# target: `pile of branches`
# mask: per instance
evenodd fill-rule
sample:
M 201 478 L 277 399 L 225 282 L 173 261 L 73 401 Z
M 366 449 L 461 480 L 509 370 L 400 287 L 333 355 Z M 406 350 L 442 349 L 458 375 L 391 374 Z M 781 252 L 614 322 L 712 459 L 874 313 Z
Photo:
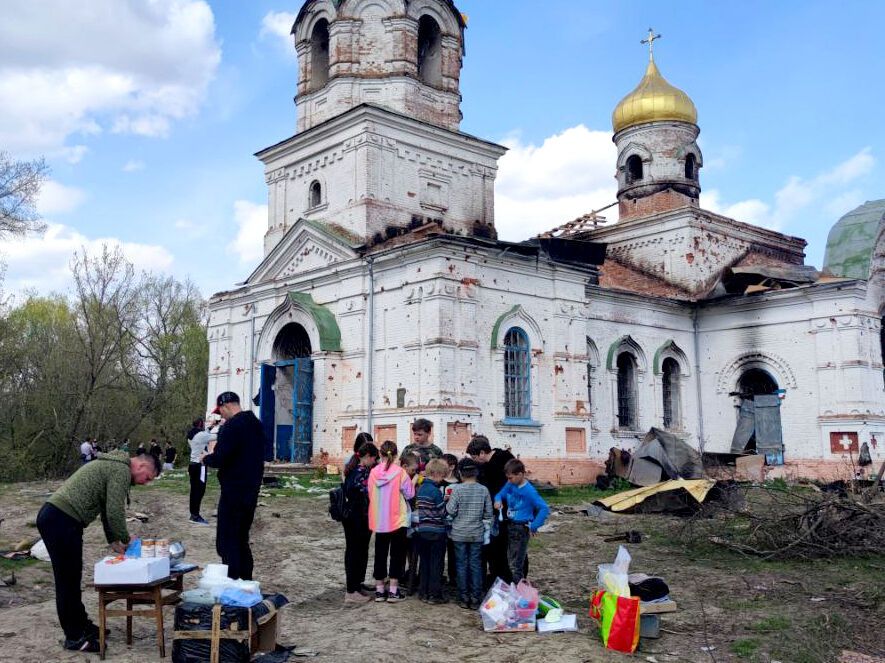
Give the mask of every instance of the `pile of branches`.
M 733 489 L 746 491 L 744 504 L 738 512 L 727 505 L 741 502 L 737 500 L 721 502 L 717 513 L 706 512 L 692 519 L 683 530 L 683 537 L 696 544 L 700 538 L 718 546 L 722 546 L 748 556 L 766 559 L 810 559 L 881 554 L 885 547 L 885 498 L 881 492 L 874 489 L 863 492 L 828 493 L 814 487 L 780 485 Z

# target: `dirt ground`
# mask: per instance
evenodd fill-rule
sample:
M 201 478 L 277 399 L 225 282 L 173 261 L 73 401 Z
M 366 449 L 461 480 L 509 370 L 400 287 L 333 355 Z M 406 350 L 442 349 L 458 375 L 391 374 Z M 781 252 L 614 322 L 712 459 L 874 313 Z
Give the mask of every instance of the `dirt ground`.
M 556 505 L 550 521 L 553 530 L 534 539 L 530 548 L 531 578 L 545 594 L 556 598 L 578 616 L 579 632 L 563 634 L 483 634 L 478 613 L 462 610 L 455 605 L 431 606 L 412 598 L 400 604 L 370 603 L 356 608 L 343 605 L 343 535 L 340 525 L 328 519 L 326 497 L 316 484 L 313 490 L 279 491 L 263 496 L 252 531 L 256 578 L 265 590 L 283 592 L 292 602 L 283 612 L 280 642 L 316 651 L 315 661 L 429 661 L 564 662 L 621 660 L 624 656 L 603 649 L 596 626 L 587 616 L 588 599 L 595 585 L 596 564 L 613 561 L 618 543 L 603 543 L 600 535 L 639 529 L 644 535 L 643 543 L 629 546 L 633 559 L 631 570 L 660 575 L 667 581 L 681 610 L 663 617 L 661 639 L 643 640 L 635 659 L 653 662 L 768 661 L 791 663 L 837 661 L 843 649 L 885 656 L 885 559 L 795 564 L 765 564 L 722 553 L 687 550 L 675 541 L 683 521 L 665 516 L 608 516 L 601 520 L 578 513 L 569 504 Z M 55 611 L 51 571 L 48 563 L 3 563 L 0 575 L 5 578 L 14 567 L 17 581 L 14 587 L 0 587 L 0 660 L 27 663 L 87 660 L 98 656 L 63 652 Z M 189 562 L 215 562 L 214 529 L 188 523 L 186 483 L 179 475 L 133 491 L 131 510 L 150 515 L 149 523 L 130 523 L 134 534 L 166 536 L 186 542 Z M 37 536 L 32 523 L 40 506 L 55 485 L 47 482 L 0 486 L 0 550 L 23 538 Z M 135 620 L 133 648 L 125 647 L 123 618 L 112 619 L 107 661 L 159 661 L 151 620 Z M 92 581 L 91 562 L 107 552 L 99 523 L 86 529 L 84 584 Z M 97 615 L 95 594 L 88 586 L 84 591 L 85 606 L 94 620 Z M 204 515 L 211 513 L 218 494 L 213 488 L 206 496 Z M 171 631 L 172 615 L 169 607 L 165 627 Z M 171 653 L 171 637 L 167 635 L 167 655 Z

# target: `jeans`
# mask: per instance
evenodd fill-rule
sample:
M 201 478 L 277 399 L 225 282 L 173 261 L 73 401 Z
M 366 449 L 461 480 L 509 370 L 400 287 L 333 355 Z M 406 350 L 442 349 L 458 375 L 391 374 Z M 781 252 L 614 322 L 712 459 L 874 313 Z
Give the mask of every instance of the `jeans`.
M 427 598 L 442 598 L 442 586 L 443 560 L 446 548 L 446 535 L 442 533 L 422 533 L 418 532 L 416 541 L 418 548 L 420 564 L 419 579 L 419 596 Z
M 384 533 L 375 533 L 375 556 L 373 577 L 378 581 L 382 581 L 388 578 L 396 580 L 401 579 L 404 573 L 407 547 L 406 528 L 400 528 L 392 532 Z M 390 558 L 389 571 L 388 568 L 388 552 Z
M 199 463 L 190 463 L 188 467 L 188 473 L 190 481 L 190 487 L 189 506 L 191 516 L 200 516 L 201 503 L 206 490 L 206 483 L 200 480 L 203 469 L 203 465 Z
M 517 583 L 526 576 L 524 571 L 527 554 L 528 543 L 530 536 L 530 531 L 527 523 L 517 523 L 512 521 L 508 523 L 507 536 L 507 552 L 509 568 L 512 576 L 512 582 Z
M 233 579 L 251 580 L 253 572 L 253 558 L 249 541 L 249 535 L 257 503 L 251 501 L 245 502 L 222 492 L 218 507 L 216 543 L 216 549 L 224 564 L 228 565 L 228 576 Z
M 478 602 L 483 599 L 482 557 L 481 559 L 482 542 L 463 542 L 454 542 L 458 591 L 460 600 L 467 602 L 471 600 Z
M 371 535 L 366 517 L 359 519 L 347 519 L 343 521 L 346 545 L 345 552 L 346 591 L 350 593 L 359 592 L 362 584 L 365 579 L 368 561 L 368 552 Z
M 56 606 L 59 621 L 67 640 L 80 640 L 90 623 L 81 596 L 81 589 L 83 558 L 83 525 L 50 503 L 45 503 L 38 514 L 36 524 L 51 559 L 56 591 Z

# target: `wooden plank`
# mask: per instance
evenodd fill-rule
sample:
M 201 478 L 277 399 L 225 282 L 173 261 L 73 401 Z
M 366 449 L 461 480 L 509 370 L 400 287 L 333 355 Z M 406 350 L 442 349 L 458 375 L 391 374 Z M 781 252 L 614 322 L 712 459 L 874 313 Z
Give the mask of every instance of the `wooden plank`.
M 678 610 L 676 602 L 671 600 L 671 601 L 656 603 L 640 603 L 640 614 L 659 614 L 675 612 Z

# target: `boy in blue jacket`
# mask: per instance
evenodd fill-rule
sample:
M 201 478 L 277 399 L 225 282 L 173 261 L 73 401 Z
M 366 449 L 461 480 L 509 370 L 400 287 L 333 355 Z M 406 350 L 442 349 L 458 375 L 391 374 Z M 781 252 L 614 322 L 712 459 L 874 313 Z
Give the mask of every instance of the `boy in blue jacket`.
M 504 471 L 508 481 L 495 497 L 495 508 L 501 510 L 503 501 L 507 502 L 508 534 L 508 562 L 515 584 L 523 578 L 523 572 L 527 551 L 528 541 L 545 522 L 549 514 L 549 507 L 525 477 L 525 467 L 521 460 L 513 459 L 506 463 Z

